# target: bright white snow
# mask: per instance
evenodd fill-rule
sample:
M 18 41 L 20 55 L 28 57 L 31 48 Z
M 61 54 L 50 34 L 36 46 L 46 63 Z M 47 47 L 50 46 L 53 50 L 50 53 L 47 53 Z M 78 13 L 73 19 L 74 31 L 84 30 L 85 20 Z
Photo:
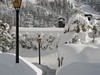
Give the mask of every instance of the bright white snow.
M 59 68 L 56 66 L 58 66 L 57 57 L 61 58 L 64 57 L 63 61 L 63 65 L 57 70 L 56 75 L 99 75 L 100 73 L 100 43 L 97 38 L 94 43 L 95 44 L 91 43 L 91 40 L 88 35 L 84 33 L 78 33 L 80 40 L 78 41 L 79 43 L 77 44 L 64 44 L 68 41 L 72 41 L 71 40 L 76 32 L 71 32 L 67 34 L 62 34 L 63 32 L 63 28 L 57 29 L 59 28 L 20 28 L 20 33 L 22 34 L 26 34 L 24 33 L 30 34 L 34 36 L 37 34 L 45 35 L 43 34 L 54 35 L 57 39 L 57 41 L 60 40 L 58 50 L 58 54 L 56 49 L 50 50 L 44 50 L 46 51 L 41 50 L 41 60 L 43 65 L 47 65 L 50 68 L 55 69 Z M 5 75 L 6 71 L 4 71 L 8 69 L 9 68 L 4 68 L 6 67 L 12 68 L 7 71 L 7 75 L 14 75 L 13 72 L 18 75 L 19 72 L 19 75 L 37 75 L 42 75 L 42 71 L 36 67 L 36 66 L 43 69 L 46 71 L 48 71 L 49 70 L 45 68 L 45 69 L 43 67 L 36 64 L 35 66 L 31 64 L 32 63 L 38 63 L 38 49 L 37 51 L 30 49 L 31 50 L 25 49 L 20 48 L 20 55 L 26 59 L 26 60 L 24 60 L 24 59 L 20 57 L 21 59 L 21 63 L 19 65 L 14 63 L 16 62 L 14 60 L 15 57 L 12 57 L 12 55 L 6 54 L 0 54 L 0 68 L 2 67 L 5 67 L 0 70 L 0 74 L 1 72 L 5 73 L 1 75 Z M 77 19 L 81 22 L 82 26 L 83 24 L 90 25 L 90 24 L 87 20 L 87 18 L 81 15 L 77 14 L 75 14 L 70 19 L 68 23 L 68 25 L 72 25 L 70 26 L 70 30 L 73 30 L 75 26 L 78 26 L 75 24 L 73 24 L 76 19 Z M 98 15 L 98 13 L 93 10 L 89 5 L 82 5 L 80 8 L 86 13 L 88 13 Z M 29 0 L 34 3 L 35 3 L 36 0 Z M 11 32 L 14 32 L 15 30 L 15 28 L 13 28 Z M 66 25 L 65 30 L 69 27 L 67 26 Z M 28 60 L 28 61 L 32 62 L 30 63 L 25 61 Z M 27 68 L 25 68 L 26 64 L 28 65 Z M 85 42 L 87 43 L 83 44 L 81 42 Z M 69 2 L 73 2 L 75 0 L 73 0 Z M 49 75 L 53 73 L 46 74 Z M 67 37 L 67 38 L 65 37 L 66 35 Z M 10 51 L 11 53 L 13 52 L 11 51 Z M 25 62 L 25 64 L 22 63 Z M 6 59 L 7 56 L 7 61 Z M 24 65 L 24 69 L 23 67 Z M 3 69 L 3 71 L 1 70 Z M 88 37 L 85 37 L 86 36 Z M 6 56 L 3 56 L 4 55 Z M 12 60 L 14 61 L 11 61 Z M 5 66 L 2 66 L 3 65 Z M 24 73 L 26 74 L 23 74 Z
M 66 44 L 64 45 L 59 47 L 58 52 L 58 56 L 61 60 L 61 57 L 65 58 L 63 60 L 63 64 L 61 68 L 57 70 L 56 75 L 99 75 L 100 73 L 100 51 L 99 49 L 100 47 L 98 46 L 82 44 Z
M 30 63 L 21 57 L 20 58 L 20 63 L 18 64 L 15 63 L 15 55 L 11 54 L 8 54 L 0 53 L 0 74 L 3 75 L 42 75 L 42 70 L 37 67 L 34 65 Z
M 62 66 L 64 67 L 60 68 L 56 74 L 57 75 L 99 75 L 100 73 L 100 63 L 95 64 L 93 63 L 89 64 L 91 63 L 89 63 L 88 63 L 77 62 L 73 63 L 67 66 Z
M 61 57 L 59 58 L 64 57 L 64 59 L 63 64 L 67 64 L 67 65 L 73 62 L 81 62 L 94 63 L 100 63 L 100 57 L 99 59 L 100 53 L 99 47 L 91 45 L 87 45 L 86 43 L 86 45 L 82 44 L 66 44 L 64 45 L 59 47 L 58 52 L 58 57 Z

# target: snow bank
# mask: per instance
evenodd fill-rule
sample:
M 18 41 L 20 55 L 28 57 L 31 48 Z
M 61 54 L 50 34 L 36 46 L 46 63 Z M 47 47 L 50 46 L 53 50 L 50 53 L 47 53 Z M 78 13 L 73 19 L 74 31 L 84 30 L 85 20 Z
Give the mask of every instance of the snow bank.
M 100 64 L 96 63 L 98 64 L 95 64 L 91 63 L 93 64 L 88 63 L 84 63 L 80 62 L 82 63 L 78 62 L 77 63 L 73 63 L 67 66 L 65 66 L 61 68 L 57 71 L 56 75 L 100 75 Z
M 64 57 L 63 64 L 63 65 L 67 65 L 72 63 L 75 62 L 81 62 L 94 63 L 100 63 L 100 57 L 99 59 L 100 55 L 100 51 L 98 47 L 91 45 L 77 44 L 66 44 L 64 45 L 59 47 L 58 50 L 58 56 L 59 58 Z
M 61 67 L 57 70 L 56 75 L 99 75 L 100 73 L 100 52 L 99 48 L 100 46 L 98 47 L 91 45 L 77 44 L 64 44 L 64 45 L 59 47 L 58 50 L 58 56 L 61 60 L 62 56 L 64 59 L 63 58 L 63 63 L 62 67 Z
M 38 68 L 27 61 L 25 60 L 21 57 L 20 58 L 20 63 L 18 64 L 15 63 L 15 55 L 11 54 L 6 54 L 0 53 L 0 74 L 3 75 L 42 75 L 42 71 Z

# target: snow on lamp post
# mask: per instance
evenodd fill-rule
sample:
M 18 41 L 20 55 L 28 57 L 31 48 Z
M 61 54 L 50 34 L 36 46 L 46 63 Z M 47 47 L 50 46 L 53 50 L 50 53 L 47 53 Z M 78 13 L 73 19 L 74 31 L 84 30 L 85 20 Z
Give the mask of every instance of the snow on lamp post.
M 39 52 L 39 65 L 41 65 L 41 50 L 40 52 L 41 41 L 42 39 L 40 35 L 38 35 L 37 42 L 38 42 Z
M 22 0 L 13 0 L 13 5 L 15 9 L 16 13 L 16 63 L 19 63 L 19 12 L 21 5 Z

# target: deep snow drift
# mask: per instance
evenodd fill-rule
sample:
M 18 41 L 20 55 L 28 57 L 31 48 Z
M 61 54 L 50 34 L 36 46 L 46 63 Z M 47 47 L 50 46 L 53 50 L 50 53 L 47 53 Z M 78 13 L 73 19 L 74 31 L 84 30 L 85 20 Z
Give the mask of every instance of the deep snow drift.
M 100 57 L 99 59 L 100 55 L 100 50 L 99 49 L 100 47 L 91 45 L 77 44 L 66 44 L 64 45 L 59 47 L 58 52 L 58 56 L 59 58 L 64 57 L 63 64 L 63 65 L 67 65 L 72 63 L 75 62 L 79 62 L 92 63 L 100 63 Z
M 40 69 L 34 65 L 33 65 L 27 61 L 25 60 L 21 57 L 20 58 L 20 63 L 18 64 L 15 63 L 15 55 L 11 54 L 6 54 L 0 53 L 0 74 L 3 75 L 42 75 L 42 73 L 41 69 Z
M 64 67 L 59 71 L 58 71 L 56 75 L 100 75 L 100 64 L 95 64 L 91 63 L 93 64 L 88 63 L 76 62 L 78 63 L 73 63 L 69 65 Z
M 61 59 L 63 56 L 63 63 L 62 67 L 61 67 L 57 70 L 56 75 L 99 75 L 100 73 L 100 49 L 99 51 L 100 47 L 99 44 L 94 46 L 92 43 L 92 45 L 90 44 L 91 45 L 77 44 L 66 44 L 64 45 L 59 47 L 58 52 L 58 57 Z

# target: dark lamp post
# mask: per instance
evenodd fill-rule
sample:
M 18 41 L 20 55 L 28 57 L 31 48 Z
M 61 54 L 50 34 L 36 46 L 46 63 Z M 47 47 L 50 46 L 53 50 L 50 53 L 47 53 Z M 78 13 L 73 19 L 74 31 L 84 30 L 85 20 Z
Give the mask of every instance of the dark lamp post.
M 41 53 L 40 48 L 42 37 L 41 39 L 40 34 L 37 39 L 39 50 L 39 65 L 41 65 Z
M 14 9 L 15 7 L 16 15 L 16 63 L 19 63 L 19 12 L 21 5 L 22 0 L 14 0 L 13 3 Z

